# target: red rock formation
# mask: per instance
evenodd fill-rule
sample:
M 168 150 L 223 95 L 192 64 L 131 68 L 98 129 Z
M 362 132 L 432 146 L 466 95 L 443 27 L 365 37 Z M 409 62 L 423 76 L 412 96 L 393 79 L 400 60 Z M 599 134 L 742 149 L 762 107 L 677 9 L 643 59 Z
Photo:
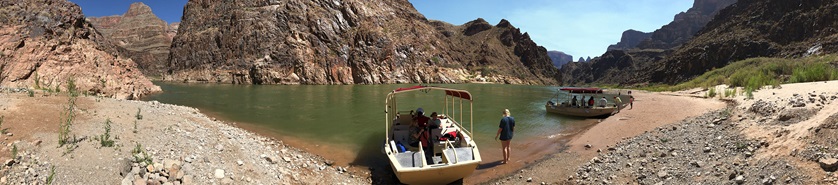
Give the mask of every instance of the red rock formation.
M 152 92 L 160 91 L 159 87 L 154 85 L 141 74 L 132 60 L 120 55 L 112 44 L 95 30 L 92 25 L 86 22 L 80 8 L 76 5 L 65 0 L 5 0 L 0 3 L 0 12 L 5 12 L 0 17 L 0 73 L 0 85 L 7 87 L 18 87 L 67 90 L 67 83 L 70 78 L 74 79 L 79 91 L 124 99 L 133 99 Z
M 526 34 L 504 21 L 496 26 L 481 23 L 480 29 L 429 21 L 419 14 L 407 0 L 377 0 L 307 1 L 303 0 L 222 2 L 203 0 L 194 0 L 187 3 L 179 32 L 172 44 L 170 63 L 171 72 L 166 80 L 193 82 L 211 82 L 257 84 L 369 84 L 392 83 L 461 83 L 471 81 L 476 74 L 490 75 L 489 81 L 524 84 L 556 84 L 557 70 L 551 64 L 544 48 L 534 44 Z
M 135 61 L 145 75 L 159 76 L 165 71 L 171 43 L 172 39 L 176 33 L 177 22 L 170 25 L 153 14 L 151 8 L 140 2 L 136 2 L 131 4 L 127 12 L 120 16 L 90 17 L 88 19 L 105 37 L 112 40 L 112 42 L 124 49 L 121 52 Z

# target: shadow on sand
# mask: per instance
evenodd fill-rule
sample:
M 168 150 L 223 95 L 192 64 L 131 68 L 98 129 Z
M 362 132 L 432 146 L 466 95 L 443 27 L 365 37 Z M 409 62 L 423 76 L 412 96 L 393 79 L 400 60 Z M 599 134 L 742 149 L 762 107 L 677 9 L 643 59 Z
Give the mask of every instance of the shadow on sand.
M 349 164 L 355 166 L 364 166 L 369 167 L 371 175 L 372 184 L 400 184 L 391 167 L 385 155 L 382 153 L 383 143 L 385 139 L 383 136 L 386 135 L 382 132 L 378 132 L 371 134 L 366 138 L 364 138 L 364 144 L 356 158 Z
M 498 160 L 493 162 L 481 164 L 477 167 L 477 170 L 481 170 L 488 169 L 496 167 L 500 165 L 502 165 L 502 160 Z

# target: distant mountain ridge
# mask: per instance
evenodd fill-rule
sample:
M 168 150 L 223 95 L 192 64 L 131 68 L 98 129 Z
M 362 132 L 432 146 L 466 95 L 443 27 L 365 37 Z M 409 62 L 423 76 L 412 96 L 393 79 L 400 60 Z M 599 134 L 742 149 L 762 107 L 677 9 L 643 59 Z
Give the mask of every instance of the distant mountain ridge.
M 88 17 L 87 20 L 93 24 L 104 36 L 111 40 L 117 45 L 123 48 L 121 52 L 134 60 L 145 75 L 160 76 L 167 70 L 167 63 L 169 55 L 169 51 L 173 37 L 176 35 L 178 23 L 167 24 L 166 22 L 158 18 L 152 11 L 150 7 L 140 2 L 136 2 L 131 4 L 128 10 L 122 15 L 99 17 Z
M 547 52 L 547 53 L 551 60 L 553 65 L 559 68 L 565 64 L 573 61 L 573 56 L 560 51 L 559 51 L 552 50 Z
M 187 3 L 179 30 L 173 41 L 165 80 L 188 82 L 206 82 L 248 84 L 370 84 L 393 83 L 461 83 L 479 80 L 502 83 L 521 84 L 558 84 L 559 72 L 552 64 L 546 50 L 533 42 L 527 33 L 523 33 L 506 20 L 502 20 L 494 26 L 481 19 L 457 26 L 437 21 L 429 21 L 406 0 L 387 0 L 303 1 L 299 0 L 281 1 L 265 1 L 247 0 L 234 3 L 225 1 L 193 0 Z
M 635 30 L 631 29 L 630 29 L 623 32 L 621 37 L 621 41 L 616 44 L 615 44 L 608 46 L 607 51 L 616 50 L 626 50 L 635 48 L 639 44 L 643 41 L 649 39 L 652 35 L 652 33 L 648 33 Z

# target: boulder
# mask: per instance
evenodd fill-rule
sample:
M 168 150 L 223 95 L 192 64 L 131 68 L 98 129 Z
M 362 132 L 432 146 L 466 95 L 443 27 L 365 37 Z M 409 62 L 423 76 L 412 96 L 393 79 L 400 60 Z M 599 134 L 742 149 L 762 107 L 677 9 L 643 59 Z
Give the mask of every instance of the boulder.
M 818 163 L 823 170 L 829 172 L 835 172 L 838 168 L 838 159 L 835 158 L 825 157 L 818 160 Z

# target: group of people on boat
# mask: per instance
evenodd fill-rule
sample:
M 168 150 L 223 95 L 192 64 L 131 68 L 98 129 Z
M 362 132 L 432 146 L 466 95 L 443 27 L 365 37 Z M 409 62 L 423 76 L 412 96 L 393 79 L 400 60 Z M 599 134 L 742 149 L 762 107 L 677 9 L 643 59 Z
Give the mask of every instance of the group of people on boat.
M 429 117 L 424 115 L 425 111 L 420 107 L 415 111 L 411 111 L 412 121 L 409 129 L 410 137 L 408 137 L 409 145 L 413 147 L 420 147 L 420 143 L 423 151 L 424 151 L 426 160 L 431 162 L 434 155 L 434 146 L 441 140 L 459 140 L 460 134 L 455 131 L 451 133 L 447 133 L 440 136 L 435 134 L 434 129 L 443 129 L 442 120 L 447 119 L 445 115 L 437 114 L 437 112 L 432 112 Z

